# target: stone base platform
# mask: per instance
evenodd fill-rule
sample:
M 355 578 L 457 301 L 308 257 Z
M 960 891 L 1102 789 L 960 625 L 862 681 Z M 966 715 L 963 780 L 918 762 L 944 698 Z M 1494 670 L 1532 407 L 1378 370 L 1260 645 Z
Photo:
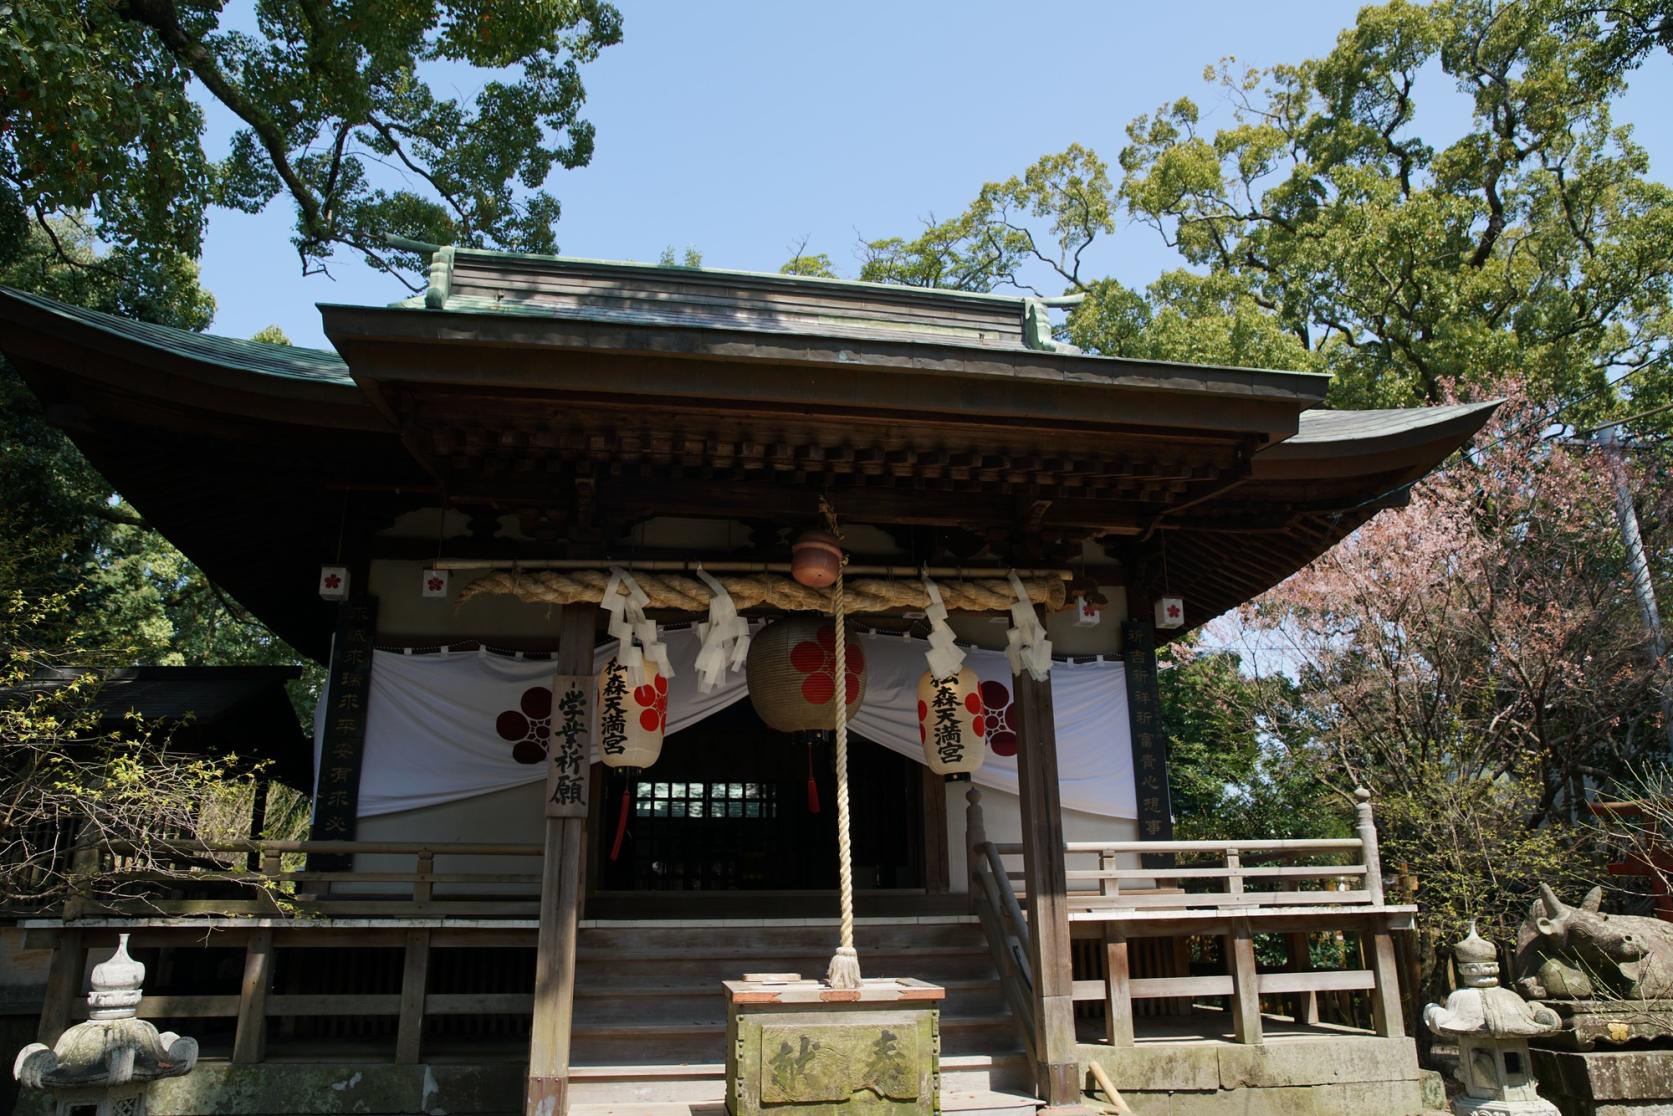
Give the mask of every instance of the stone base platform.
M 1414 1116 L 1434 1110 L 1438 1100 L 1432 1075 L 1427 1087 L 1411 1039 L 1388 1039 L 1346 1030 L 1332 1038 L 1315 1033 L 1325 1028 L 1298 1028 L 1299 1034 L 1270 1034 L 1263 1045 L 1242 1045 L 1222 1041 L 1170 1042 L 1158 1038 L 1124 1047 L 1082 1043 L 1078 1050 L 1083 1061 L 1099 1061 L 1136 1116 Z
M 1584 1052 L 1535 1048 L 1531 1053 L 1539 1094 L 1557 1106 L 1564 1116 L 1673 1116 L 1673 1050 L 1596 1050 Z

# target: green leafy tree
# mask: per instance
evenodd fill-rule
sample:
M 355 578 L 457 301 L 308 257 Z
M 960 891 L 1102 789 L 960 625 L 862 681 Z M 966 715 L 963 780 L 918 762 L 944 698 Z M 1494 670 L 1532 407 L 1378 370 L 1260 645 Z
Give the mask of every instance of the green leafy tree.
M 280 326 L 274 324 L 264 327 L 251 336 L 251 340 L 268 344 L 288 346 L 293 344 Z
M 787 275 L 835 279 L 839 277 L 828 254 L 824 253 L 807 254 L 804 243 L 790 259 L 780 266 L 779 273 Z
M 559 201 L 542 188 L 555 167 L 585 166 L 594 151 L 594 129 L 580 114 L 585 95 L 579 68 L 621 37 L 621 15 L 603 0 L 521 2 L 257 0 L 253 29 L 225 27 L 223 5 L 195 0 L 30 0 L 0 6 L 0 209 L 23 212 L 52 237 L 52 218 L 83 220 L 102 243 L 140 252 L 198 256 L 208 206 L 218 204 L 254 213 L 283 195 L 296 209 L 294 241 L 305 273 L 323 270 L 338 246 L 357 251 L 376 267 L 415 269 L 420 256 L 386 248 L 389 233 L 444 243 L 552 252 Z M 241 122 L 225 158 L 214 160 L 203 149 L 204 113 L 187 94 L 191 82 Z M 438 67 L 468 68 L 483 79 L 473 100 L 436 95 L 429 79 Z M 402 177 L 378 176 L 380 163 Z
M 1589 399 L 1568 417 L 1584 421 L 1612 404 L 1611 379 L 1664 361 L 1673 332 L 1673 190 L 1649 178 L 1645 153 L 1610 114 L 1634 66 L 1667 44 L 1666 0 L 1599 6 L 1576 0 L 1441 0 L 1426 6 L 1396 0 L 1364 9 L 1327 56 L 1261 70 L 1242 70 L 1228 59 L 1206 74 L 1232 109 L 1230 124 L 1208 131 L 1196 100 L 1183 96 L 1130 123 L 1117 180 L 1097 154 L 1077 144 L 1043 158 L 1017 177 L 984 185 L 963 214 L 929 224 L 918 238 L 882 238 L 862 246 L 862 279 L 973 290 L 1055 288 L 1087 295 L 1060 332 L 1067 340 L 1096 353 L 1330 372 L 1332 404 L 1359 407 L 1441 402 L 1452 394 L 1484 391 L 1514 368 L 1537 401 Z M 1113 232 L 1118 213 L 1154 229 L 1189 264 L 1138 290 L 1086 270 L 1090 247 Z M 1418 128 L 1419 97 L 1446 93 L 1448 85 L 1469 95 L 1473 115 L 1461 134 L 1438 136 Z M 1643 407 L 1673 399 L 1673 376 L 1637 378 L 1631 389 Z
M 1229 650 L 1205 651 L 1197 638 L 1164 648 L 1158 676 L 1162 721 L 1168 735 L 1169 788 L 1178 839 L 1267 839 L 1348 835 L 1346 801 L 1321 778 L 1318 750 L 1290 712 L 1295 685 L 1281 675 L 1256 679 L 1243 669 L 1239 655 Z
M 659 265 L 666 267 L 702 268 L 703 260 L 702 252 L 693 246 L 687 246 L 682 253 L 677 253 L 673 245 L 669 245 L 664 248 L 659 257 Z

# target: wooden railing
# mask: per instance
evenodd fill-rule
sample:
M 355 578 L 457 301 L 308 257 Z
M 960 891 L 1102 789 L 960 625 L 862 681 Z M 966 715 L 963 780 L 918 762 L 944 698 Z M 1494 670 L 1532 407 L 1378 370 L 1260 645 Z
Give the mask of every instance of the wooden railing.
M 1403 1034 L 1392 931 L 1409 925 L 1415 907 L 1385 904 L 1369 795 L 1360 793 L 1354 837 L 1312 840 L 1067 842 L 1068 920 L 1102 936 L 1105 980 L 1076 980 L 1073 997 L 1079 1001 L 1104 1000 L 1108 1042 L 1120 1046 L 1133 1042 L 1133 1002 L 1139 1000 L 1171 1000 L 1182 1008 L 1198 997 L 1227 997 L 1239 1042 L 1262 1042 L 1261 997 L 1293 997 L 1296 1022 L 1317 1023 L 1319 993 L 1371 992 L 1371 1023 L 1379 1035 Z M 986 926 L 992 910 L 1022 909 L 1011 885 L 1025 876 L 1006 861 L 1022 855 L 1022 845 L 987 842 L 975 796 L 971 797 L 972 893 Z M 1212 975 L 1133 976 L 1127 948 L 1133 938 L 1219 938 L 1228 971 Z M 1363 953 L 1370 968 L 1313 971 L 1309 945 L 1315 931 L 1356 932 L 1370 944 Z M 1279 935 L 1290 959 L 1286 972 L 1258 972 L 1255 953 L 1255 934 Z
M 302 914 L 337 917 L 420 917 L 533 918 L 538 912 L 542 848 L 539 844 L 340 841 L 168 841 L 145 846 L 115 845 L 98 852 L 101 864 L 85 866 L 91 886 L 83 886 L 56 912 L 66 918 L 105 916 L 185 916 Z M 339 871 L 306 867 L 310 858 L 346 856 L 394 860 L 392 865 L 367 865 L 363 860 Z M 462 870 L 459 859 L 469 858 L 484 870 Z
M 1036 1046 L 1034 980 L 1029 959 L 1030 932 L 1028 922 L 1011 882 L 1010 876 L 996 846 L 987 841 L 979 791 L 972 786 L 966 795 L 968 801 L 966 831 L 968 843 L 969 887 L 972 904 L 986 935 L 1005 999 L 1032 1060 L 1038 1057 Z
M 244 1063 L 264 1060 L 272 1021 L 312 1021 L 315 1026 L 391 1020 L 394 1061 L 407 1064 L 419 1062 L 426 1018 L 481 1024 L 484 1017 L 527 1018 L 533 1006 L 532 956 L 537 929 L 527 921 L 494 923 L 408 918 L 398 920 L 358 919 L 348 931 L 335 921 L 243 918 L 211 921 L 134 920 L 103 927 L 79 925 L 25 932 L 54 951 L 40 1013 L 38 1040 L 52 1045 L 68 1024 L 88 1016 L 83 978 L 88 962 L 108 955 L 120 930 L 131 934 L 130 949 L 191 958 L 207 946 L 238 951 L 241 965 L 231 976 L 237 984 L 184 995 L 154 984 L 138 1006 L 139 1016 L 161 1022 L 227 1020 L 232 1026 L 231 1061 Z M 522 951 L 494 970 L 528 971 L 525 981 L 502 981 L 503 991 L 436 991 L 432 973 L 438 954 L 483 951 Z M 290 953 L 290 975 L 325 966 L 325 973 L 351 977 L 356 966 L 391 950 L 399 950 L 399 973 L 379 991 L 349 991 L 361 981 L 347 980 L 333 991 L 296 991 L 275 979 L 281 954 Z

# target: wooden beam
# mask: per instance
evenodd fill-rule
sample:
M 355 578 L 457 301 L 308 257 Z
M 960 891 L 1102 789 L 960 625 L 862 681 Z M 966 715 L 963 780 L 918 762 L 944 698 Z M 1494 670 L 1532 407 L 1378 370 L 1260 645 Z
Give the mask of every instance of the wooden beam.
M 1037 681 L 1025 672 L 1012 678 L 1019 718 L 1018 763 L 1025 870 L 1029 882 L 1028 909 L 1030 925 L 1029 959 L 1034 977 L 1034 1045 L 1037 1091 L 1050 1107 L 1072 1107 L 1080 1103 L 1082 1079 L 1075 1034 L 1071 945 L 1068 921 L 1065 848 L 1050 680 Z
M 562 1116 L 568 1109 L 568 1078 L 575 979 L 576 949 L 586 822 L 586 816 L 552 816 L 549 809 L 545 822 L 543 881 L 539 913 L 535 990 L 528 1075 L 524 1109 L 526 1116 Z M 597 606 L 591 603 L 563 605 L 559 622 L 559 649 L 555 666 L 557 675 L 592 676 Z M 554 732 L 551 745 L 556 748 L 558 733 Z
M 265 1050 L 267 1005 L 272 976 L 273 930 L 264 927 L 253 932 L 247 941 L 232 1059 L 236 1063 L 253 1063 L 261 1061 Z

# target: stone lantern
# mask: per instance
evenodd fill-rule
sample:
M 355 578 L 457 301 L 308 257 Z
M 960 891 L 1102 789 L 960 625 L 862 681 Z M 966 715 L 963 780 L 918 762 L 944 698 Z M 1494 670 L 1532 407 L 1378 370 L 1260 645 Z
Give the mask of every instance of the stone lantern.
M 1454 946 L 1455 967 L 1462 985 L 1449 996 L 1446 1005 L 1430 1004 L 1424 1009 L 1423 1020 L 1434 1034 L 1457 1041 L 1459 1050 L 1458 1076 L 1466 1091 L 1453 1102 L 1453 1111 L 1461 1116 L 1560 1116 L 1559 1109 L 1538 1095 L 1530 1060 L 1529 1039 L 1556 1033 L 1561 1027 L 1561 1018 L 1550 1008 L 1527 1002 L 1514 992 L 1499 985 L 1499 967 L 1493 945 L 1478 936 L 1473 925 L 1468 937 Z
M 122 934 L 114 955 L 92 969 L 88 1020 L 66 1030 L 52 1049 L 36 1042 L 20 1050 L 14 1065 L 14 1076 L 25 1087 L 47 1089 L 54 1095 L 56 1116 L 145 1116 L 147 1088 L 153 1080 L 187 1074 L 198 1058 L 197 1041 L 168 1032 L 159 1034 L 153 1025 L 136 1017 L 146 968 L 127 954 L 128 935 Z

